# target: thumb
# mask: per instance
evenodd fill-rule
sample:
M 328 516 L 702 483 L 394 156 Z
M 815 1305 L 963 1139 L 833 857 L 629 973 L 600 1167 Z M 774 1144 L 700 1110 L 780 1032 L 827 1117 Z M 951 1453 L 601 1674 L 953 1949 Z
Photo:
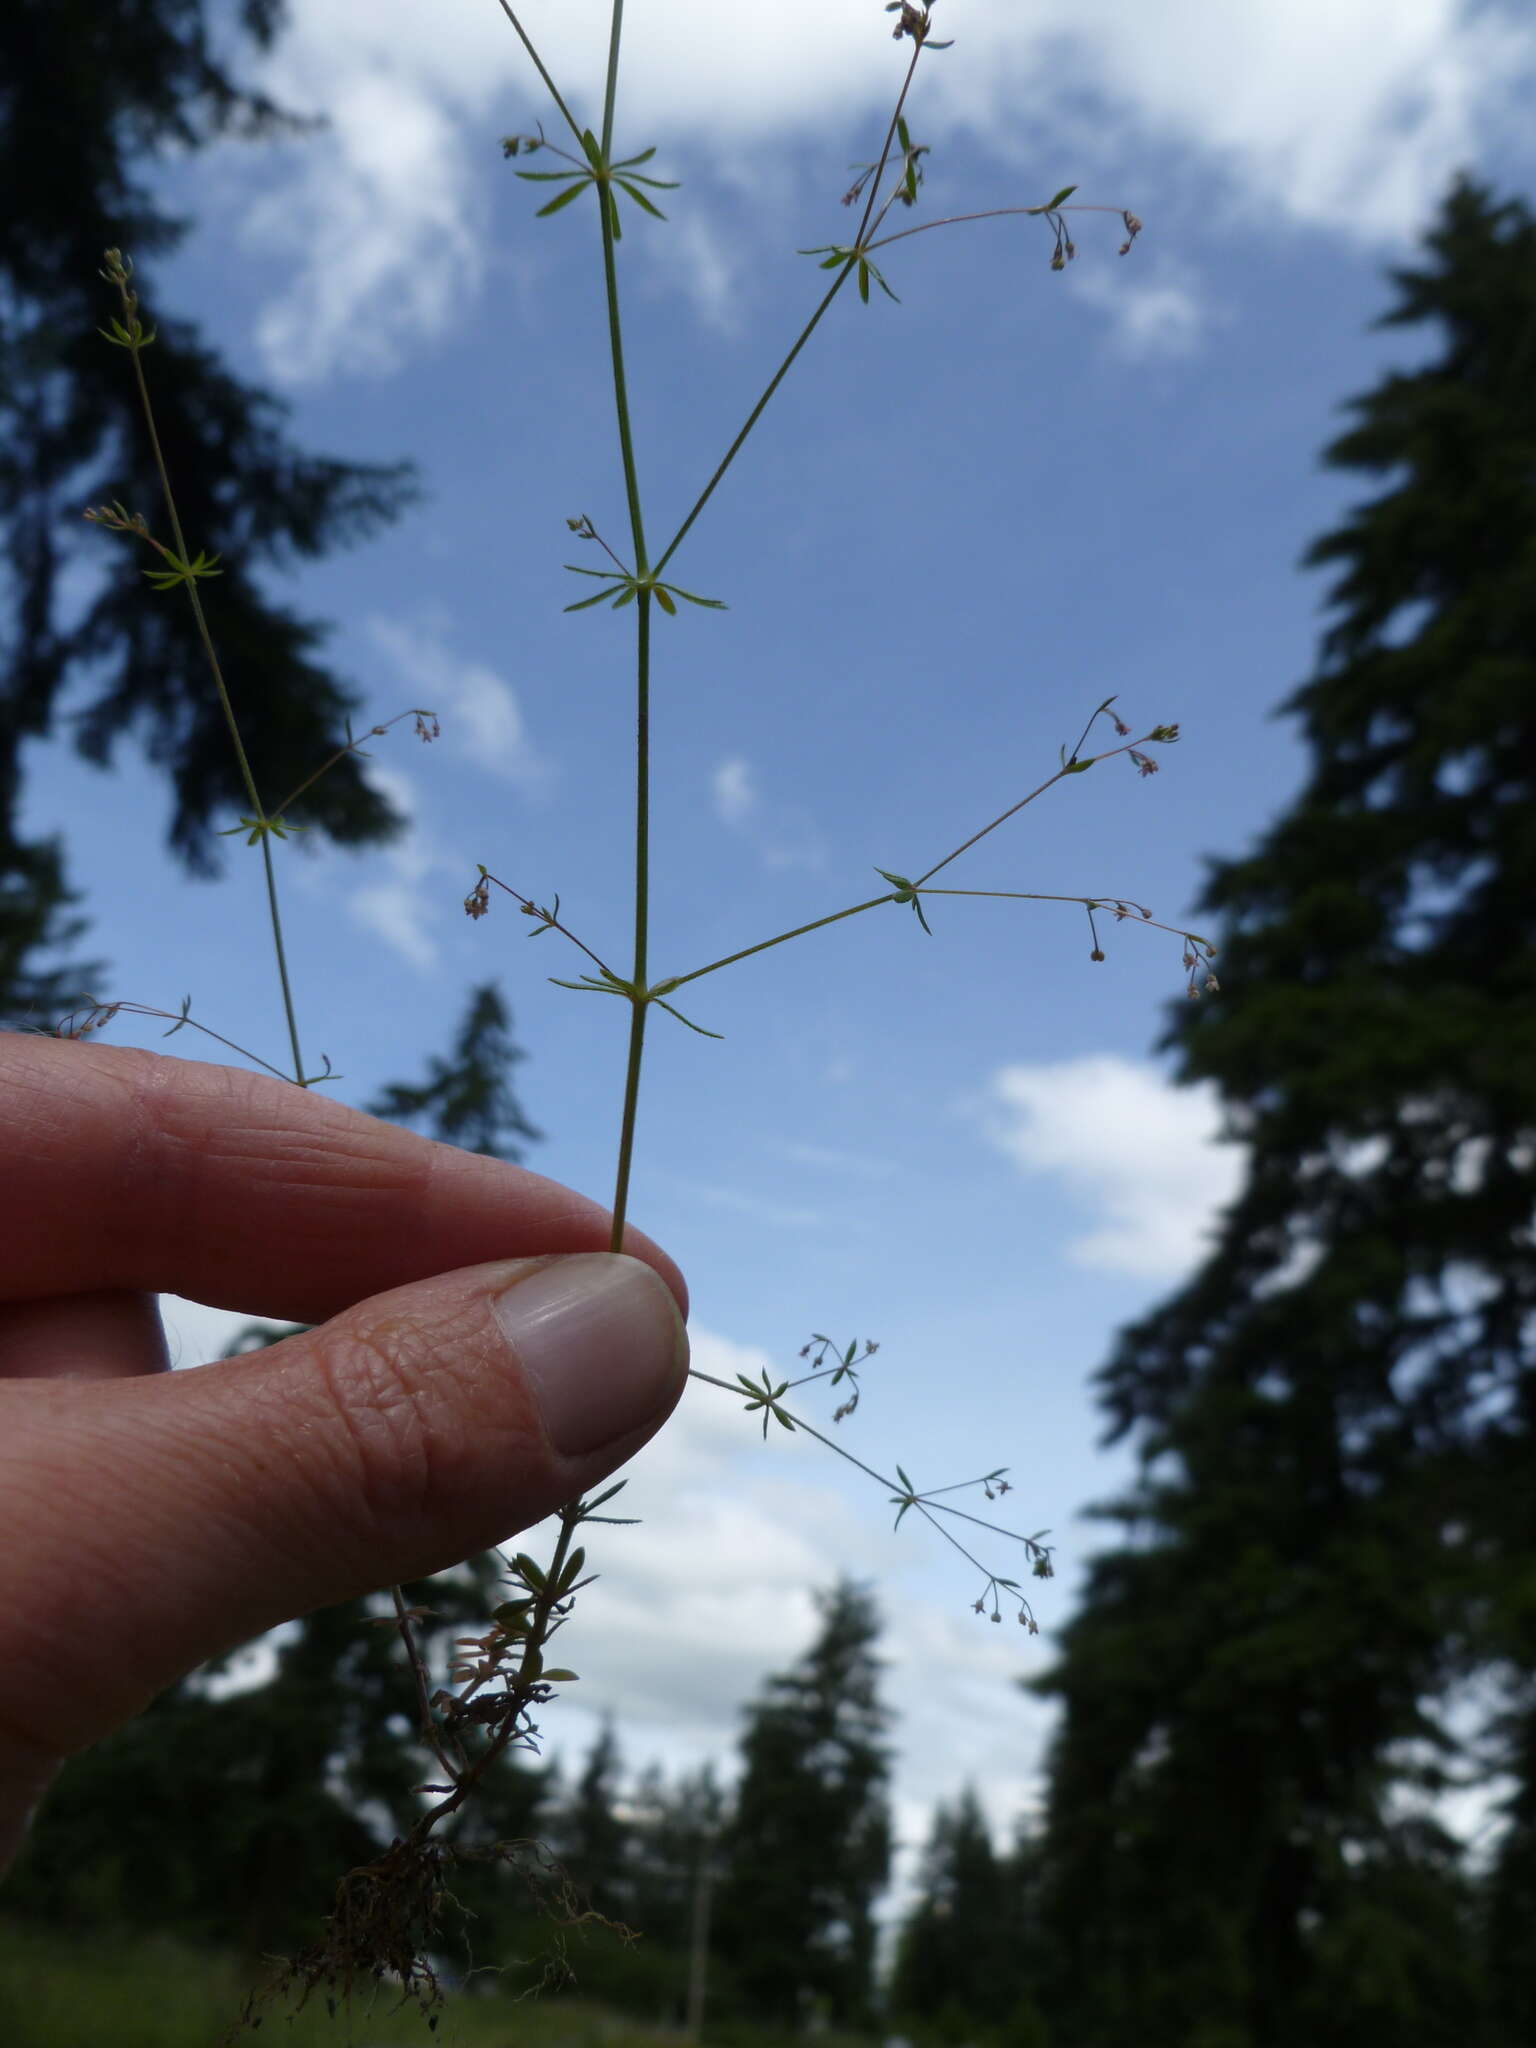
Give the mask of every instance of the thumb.
M 378 1295 L 303 1336 L 201 1370 L 109 1383 L 11 1382 L 9 1407 L 17 1423 L 0 1452 L 0 1556 L 27 1563 L 8 1592 L 8 1655 L 0 1682 L 0 1727 L 57 1755 L 91 1743 L 191 1667 L 289 1617 L 445 1568 L 535 1522 L 590 1488 L 634 1453 L 665 1420 L 685 1383 L 688 1342 L 669 1288 L 647 1265 L 625 1255 L 579 1254 L 476 1266 Z

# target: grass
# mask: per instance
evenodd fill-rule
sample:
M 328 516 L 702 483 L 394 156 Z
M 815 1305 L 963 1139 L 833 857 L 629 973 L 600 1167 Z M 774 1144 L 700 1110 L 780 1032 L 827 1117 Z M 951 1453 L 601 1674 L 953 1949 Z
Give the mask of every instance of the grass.
M 249 1987 L 250 1974 L 229 1958 L 179 1942 L 174 1936 L 137 1937 L 63 1934 L 0 1918 L 0 2039 L 7 2048 L 216 2048 Z M 679 2048 L 680 2034 L 645 2027 L 588 2002 L 558 1995 L 520 2000 L 494 1992 L 453 1997 L 431 2032 L 416 2007 L 396 2008 L 393 1990 L 357 1997 L 350 2020 L 341 2006 L 333 2022 L 320 1995 L 297 2016 L 270 2017 L 250 2043 L 273 2037 L 291 2048 L 429 2048 L 634 2048 Z

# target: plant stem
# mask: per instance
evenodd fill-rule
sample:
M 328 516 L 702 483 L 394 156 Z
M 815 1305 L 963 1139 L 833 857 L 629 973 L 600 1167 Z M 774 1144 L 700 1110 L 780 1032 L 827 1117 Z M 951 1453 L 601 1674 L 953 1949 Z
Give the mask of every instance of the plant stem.
M 645 1037 L 649 907 L 650 701 L 651 589 L 641 588 L 636 599 L 636 771 L 634 861 L 634 933 L 630 1030 L 611 1228 L 611 1249 L 621 1249 L 627 1210 Z M 640 491 L 627 392 L 613 222 L 614 201 L 610 184 L 600 181 L 597 191 L 614 396 L 636 577 L 649 572 Z M 601 152 L 606 164 L 610 151 L 616 101 L 624 0 L 613 0 L 603 114 Z
M 665 983 L 668 993 L 689 982 L 765 950 L 872 908 L 895 900 L 895 891 L 856 904 L 747 947 Z
M 610 157 L 617 89 L 617 78 L 621 43 L 624 0 L 613 0 L 611 16 L 608 62 L 605 86 L 601 140 L 601 152 L 605 161 Z
M 838 274 L 777 369 L 733 441 L 659 559 L 655 569 L 658 575 L 663 571 L 720 483 L 790 369 L 855 266 L 857 260 L 851 257 Z
M 1056 210 L 1041 206 L 1026 207 L 1020 206 L 994 208 L 939 218 L 896 231 L 869 244 L 870 251 L 889 246 L 899 241 L 937 229 L 964 223 L 1009 217 L 1042 217 L 1058 212 L 1104 211 L 1123 217 L 1125 209 L 1110 206 L 1086 203 L 1066 205 Z
M 556 1591 L 571 1549 L 571 1538 L 583 1519 L 579 1499 L 560 1510 L 560 1534 L 545 1576 L 545 1590 L 537 1597 L 519 1668 L 509 1681 L 508 1692 L 528 1696 L 539 1681 L 535 1660 L 541 1658 L 558 1598 Z M 440 1821 L 460 1808 L 488 1770 L 497 1761 L 517 1734 L 517 1717 L 511 1715 L 484 1751 L 457 1777 L 452 1791 L 418 1817 L 407 1839 L 421 1841 L 434 1830 Z
M 189 578 L 186 587 L 197 630 L 236 755 L 240 774 L 255 818 L 266 818 L 219 662 L 195 580 Z M 271 929 L 296 1084 L 305 1086 L 305 1073 L 286 958 L 269 837 L 265 832 L 261 837 Z M 148 434 L 178 558 L 184 563 L 190 559 L 156 423 L 138 346 L 129 350 Z
M 507 0 L 497 0 L 503 11 L 523 45 L 551 97 L 577 142 L 581 142 L 582 132 L 557 88 L 536 49 Z
M 687 534 L 726 473 L 780 385 L 854 268 L 858 258 L 851 255 L 810 317 L 657 563 L 656 572 L 659 576 Z M 920 43 L 914 49 L 890 122 L 854 245 L 862 244 L 870 221 L 883 174 L 921 50 Z
M 913 886 L 920 888 L 945 867 L 1069 774 L 1081 772 L 1085 764 L 1075 751 L 1070 760 L 1054 774 L 967 839 L 917 879 Z M 1153 743 L 1150 734 L 1088 758 L 1086 766 L 1090 767 L 1102 761 Z

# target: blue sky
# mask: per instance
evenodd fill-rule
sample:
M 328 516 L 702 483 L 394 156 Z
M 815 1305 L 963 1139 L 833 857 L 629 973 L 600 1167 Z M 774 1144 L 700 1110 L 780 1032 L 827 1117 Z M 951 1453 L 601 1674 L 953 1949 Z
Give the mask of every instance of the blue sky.
M 1011 218 L 917 236 L 887 253 L 892 302 L 840 299 L 676 561 L 677 580 L 731 607 L 657 622 L 655 972 L 675 974 L 878 891 L 877 867 L 918 873 L 1034 785 L 1110 693 L 1135 732 L 1176 720 L 1184 735 L 1146 780 L 1118 760 L 1057 788 L 954 867 L 956 886 L 1134 897 L 1174 926 L 1191 919 L 1205 855 L 1237 853 L 1294 789 L 1302 761 L 1274 706 L 1310 671 L 1322 588 L 1297 559 L 1362 487 L 1319 470 L 1342 400 L 1423 352 L 1421 337 L 1367 328 L 1457 166 L 1528 189 L 1535 33 L 1524 10 L 1427 0 L 1299 0 L 1282 8 L 944 0 L 909 110 L 930 171 L 916 220 L 1046 199 L 1064 183 L 1146 222 L 1129 257 L 1114 214 L 1077 217 L 1077 261 L 1053 276 L 1044 223 Z M 970 1778 L 1001 1826 L 1033 1798 L 1050 1715 L 1014 1683 L 1044 1670 L 1097 1530 L 1082 1511 L 1126 1482 L 1126 1452 L 1102 1453 L 1089 1380 L 1120 1325 L 1180 1282 L 1241 1166 L 1205 1100 L 1171 1088 L 1153 1047 L 1184 984 L 1176 939 L 1111 925 L 1097 965 L 1080 909 L 947 901 L 926 938 L 908 911 L 887 907 L 698 983 L 685 1007 L 720 1043 L 659 1020 L 644 1091 L 634 1213 L 690 1273 L 698 1363 L 713 1372 L 788 1366 L 811 1329 L 880 1339 L 849 1448 L 926 1486 L 1008 1464 L 1017 1528 L 1052 1528 L 1061 1575 L 1035 1591 L 1040 1637 L 971 1614 L 976 1575 L 813 1444 L 760 1433 L 705 1387 L 633 1469 L 632 1511 L 570 1638 L 583 1701 L 549 1716 L 550 1745 L 570 1752 L 611 1709 L 630 1762 L 730 1759 L 741 1702 L 809 1638 L 812 1590 L 845 1570 L 873 1580 L 886 1613 L 902 1831 Z M 330 652 L 380 720 L 415 702 L 439 712 L 444 737 L 425 750 L 400 726 L 371 767 L 415 822 L 389 854 L 293 857 L 283 874 L 306 1049 L 330 1054 L 356 1102 L 443 1047 L 472 981 L 497 976 L 514 1006 L 538 1169 L 606 1193 L 622 1075 L 622 1007 L 547 986 L 580 964 L 501 903 L 476 925 L 460 909 L 478 863 L 563 913 L 600 952 L 623 955 L 629 795 L 629 613 L 565 616 L 583 512 L 623 551 L 594 224 L 582 205 L 541 222 L 498 141 L 546 116 L 527 63 L 493 0 L 437 7 L 302 0 L 269 69 L 277 97 L 330 116 L 327 133 L 281 149 L 230 147 L 159 174 L 198 225 L 175 262 L 145 273 L 146 307 L 197 316 L 242 372 L 286 394 L 303 445 L 365 459 L 417 458 L 430 492 L 422 508 L 367 548 L 273 579 L 281 596 L 334 625 Z M 657 149 L 667 224 L 631 218 L 620 253 L 638 448 L 652 537 L 675 527 L 825 283 L 801 249 L 845 235 L 848 163 L 871 156 L 906 60 L 875 0 L 777 0 L 771 9 L 631 0 L 618 141 Z M 62 829 L 114 980 L 95 992 L 193 1012 L 279 1062 L 283 1044 L 252 855 L 216 886 L 185 882 L 161 853 L 164 794 L 131 752 L 105 777 L 52 748 L 30 758 L 28 829 Z M 533 0 L 525 21 L 579 112 L 596 116 L 606 8 Z M 230 1316 L 173 1308 L 186 1356 L 214 1347 Z M 158 1045 L 157 1027 L 118 1020 L 116 1040 Z M 75 589 L 108 538 L 84 531 Z

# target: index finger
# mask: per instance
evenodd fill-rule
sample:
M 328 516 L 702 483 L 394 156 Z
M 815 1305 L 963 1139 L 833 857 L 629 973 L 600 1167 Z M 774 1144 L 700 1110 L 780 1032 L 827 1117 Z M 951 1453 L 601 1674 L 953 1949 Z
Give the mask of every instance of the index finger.
M 219 1308 L 315 1324 L 382 1290 L 469 1265 L 519 1256 L 608 1249 L 610 1216 L 600 1205 L 523 1168 L 433 1142 L 296 1086 L 244 1071 L 140 1051 L 0 1033 L 0 1150 L 10 1162 L 0 1193 L 0 1301 L 102 1289 L 169 1291 Z M 687 1313 L 686 1287 L 675 1264 L 641 1233 L 627 1230 L 623 1248 L 658 1271 Z

